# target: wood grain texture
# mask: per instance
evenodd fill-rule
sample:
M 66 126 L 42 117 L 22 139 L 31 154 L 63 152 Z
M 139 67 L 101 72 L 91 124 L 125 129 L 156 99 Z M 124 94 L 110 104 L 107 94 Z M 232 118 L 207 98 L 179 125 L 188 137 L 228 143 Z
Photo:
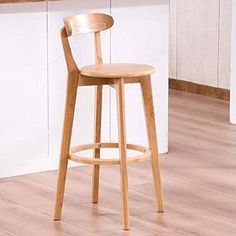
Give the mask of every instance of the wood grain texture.
M 218 60 L 219 38 L 219 14 L 220 0 L 178 0 L 177 3 L 177 65 L 177 79 L 217 87 L 218 75 Z
M 108 78 L 121 78 L 123 77 L 125 79 L 129 77 L 136 77 L 149 75 L 154 73 L 155 72 L 155 68 L 149 65 L 142 64 L 122 63 L 113 63 L 111 64 L 107 64 L 91 65 L 85 66 L 81 68 L 81 74 L 85 76 L 95 77 Z
M 170 57 L 169 68 L 169 77 L 176 79 L 188 81 L 226 89 L 229 89 L 230 85 L 230 61 L 232 13 L 232 0 L 200 0 L 196 1 L 192 0 L 170 0 L 170 38 L 169 53 Z
M 178 90 L 191 93 L 198 94 L 211 97 L 218 98 L 229 101 L 230 97 L 230 91 L 229 89 L 225 89 L 203 85 L 186 81 L 174 79 L 169 79 L 169 88 Z
M 64 53 L 65 58 L 68 72 L 69 73 L 77 72 L 78 73 L 79 71 L 74 59 L 72 53 L 68 38 L 67 36 L 65 27 L 64 26 L 61 30 L 61 37 Z
M 51 171 L 9 178 L 0 179 L 0 235 L 22 236 L 29 235 L 40 236 L 44 235 L 53 236 L 63 235 L 68 236 L 103 236 L 118 235 L 141 236 L 145 235 L 180 236 L 194 236 L 198 235 L 205 236 L 236 236 L 236 175 L 235 171 L 236 165 L 235 155 L 236 151 L 236 126 L 228 124 L 228 101 L 170 90 L 170 125 L 169 129 L 170 149 L 168 154 L 161 155 L 162 178 L 165 201 L 165 214 L 156 214 L 154 207 L 155 199 L 153 192 L 151 168 L 149 162 L 129 166 L 129 196 L 131 216 L 130 221 L 131 228 L 127 235 L 120 227 L 120 175 L 119 168 L 115 166 L 104 166 L 101 176 L 101 193 L 99 206 L 90 204 L 91 190 L 91 166 L 82 166 L 68 169 L 68 172 L 63 219 L 60 223 L 51 221 L 57 171 Z
M 95 63 L 96 65 L 101 64 L 103 64 L 102 54 L 101 41 L 101 33 L 99 32 L 95 32 L 94 36 L 95 38 Z
M 100 143 L 101 141 L 101 134 L 102 114 L 102 99 L 103 87 L 102 85 L 98 85 L 97 87 L 96 85 L 95 97 L 94 101 L 95 107 L 94 127 L 94 143 Z M 100 166 L 98 165 L 94 165 L 93 167 L 93 171 L 92 182 L 93 180 L 92 187 L 92 201 L 93 203 L 97 203 L 98 202 L 99 186 L 99 180 Z M 96 148 L 95 150 L 94 148 L 94 158 L 100 158 L 100 148 Z M 101 58 L 99 56 L 97 60 L 101 62 L 99 63 L 102 63 Z
M 92 203 L 98 203 L 99 179 L 100 174 L 99 165 L 106 164 L 120 164 L 121 189 L 122 217 L 123 229 L 129 230 L 129 215 L 128 192 L 127 148 L 126 137 L 124 87 L 126 78 L 130 81 L 139 83 L 143 80 L 148 80 L 149 84 L 145 82 L 142 87 L 146 88 L 146 84 L 148 89 L 143 89 L 145 109 L 145 113 L 147 117 L 148 128 L 150 149 L 152 149 L 152 156 L 150 150 L 145 148 L 141 148 L 142 155 L 136 156 L 129 158 L 129 162 L 136 163 L 145 160 L 151 156 L 153 169 L 154 180 L 158 196 L 159 210 L 163 211 L 160 181 L 160 177 L 157 146 L 156 141 L 155 126 L 151 86 L 149 79 L 151 74 L 155 71 L 154 67 L 148 65 L 138 64 L 124 64 L 120 63 L 114 64 L 103 64 L 102 55 L 100 31 L 110 28 L 113 24 L 113 20 L 111 16 L 100 13 L 92 13 L 94 14 L 72 16 L 64 18 L 64 26 L 61 30 L 61 35 L 63 46 L 68 72 L 68 85 L 67 96 L 64 121 L 59 171 L 55 207 L 54 220 L 59 221 L 61 218 L 61 214 L 64 196 L 66 176 L 67 172 L 68 159 L 76 162 L 93 165 L 92 190 Z M 95 121 L 94 144 L 79 146 L 73 148 L 69 151 L 76 96 L 77 86 L 84 85 L 91 85 L 91 77 L 96 86 L 95 103 Z M 102 94 L 102 86 L 108 83 L 103 81 L 105 77 L 116 90 L 117 98 L 117 113 L 119 146 L 119 161 L 110 159 L 105 160 L 100 158 L 101 136 Z M 95 65 L 90 65 L 79 70 L 74 60 L 68 39 L 71 36 L 86 33 L 95 33 Z M 86 150 L 92 147 L 94 150 L 94 158 L 89 158 L 78 155 L 75 151 Z M 132 150 L 140 149 L 140 146 L 134 145 L 130 145 Z M 85 77 L 90 78 L 90 81 L 86 81 Z M 74 85 L 76 88 L 72 88 Z
M 69 152 L 71 140 L 72 130 L 74 117 L 74 113 L 76 101 L 77 89 L 78 87 L 79 71 L 75 62 L 74 61 L 71 51 L 67 36 L 66 34 L 64 26 L 61 31 L 61 36 L 64 52 L 65 57 L 67 65 L 68 74 L 67 79 L 67 85 L 66 94 L 65 109 L 63 126 L 60 156 L 58 176 L 56 195 L 54 213 L 54 220 L 57 221 L 61 219 L 61 215 L 64 197 L 65 187 L 69 156 Z
M 159 156 L 156 130 L 155 117 L 153 101 L 152 89 L 151 82 L 151 78 L 148 77 L 141 81 L 141 88 L 143 100 L 144 108 L 148 138 L 149 147 L 151 150 L 152 154 L 151 158 L 152 162 L 152 168 L 154 184 L 155 191 L 156 195 L 157 207 L 157 211 L 160 212 L 164 212 L 164 208 L 162 192 L 161 176 L 160 169 Z
M 94 102 L 95 106 L 94 111 L 95 109 L 94 126 L 94 143 L 100 143 L 101 141 L 101 134 L 102 114 L 102 103 L 103 85 L 97 85 L 96 88 Z M 92 187 L 92 200 L 93 204 L 98 202 L 99 188 L 99 181 L 100 167 L 99 165 L 95 165 L 93 166 Z M 100 32 L 95 32 L 94 38 L 95 40 L 95 63 L 97 64 L 101 64 L 103 63 L 102 54 L 101 43 L 101 39 Z M 100 158 L 100 148 L 96 148 L 98 149 L 94 149 L 94 158 Z
M 62 20 L 64 20 L 64 24 L 67 32 L 67 36 L 71 36 L 80 34 L 93 33 L 99 32 L 111 28 L 114 23 L 113 18 L 109 15 L 101 13 L 93 13 L 89 14 L 85 14 L 73 16 L 66 17 Z
M 99 150 L 103 148 L 119 148 L 119 144 L 117 143 L 96 143 L 92 144 L 88 144 L 76 146 L 72 148 L 71 148 L 70 152 L 69 159 L 76 162 L 86 164 L 91 164 L 96 166 L 101 165 L 120 165 L 121 163 L 120 159 L 117 159 L 117 157 L 111 157 L 107 158 L 101 157 L 97 157 L 95 156 L 94 158 L 82 156 L 82 155 L 78 153 L 78 152 L 91 149 L 96 150 L 94 151 Z M 139 155 L 134 155 L 127 157 L 127 163 L 138 163 L 146 160 L 150 158 L 151 157 L 151 153 L 150 149 L 140 145 L 131 144 L 127 144 L 127 149 L 128 149 L 137 151 L 143 154 Z M 93 180 L 93 184 L 95 180 L 99 183 L 99 180 L 96 179 Z M 99 176 L 99 173 L 95 174 Z
M 76 100 L 77 90 L 77 85 L 78 75 L 76 74 L 68 74 L 67 85 L 66 97 L 65 108 L 64 121 L 63 128 L 61 145 L 60 158 L 59 165 L 58 178 L 56 194 L 55 208 L 54 211 L 54 220 L 59 220 L 61 219 L 61 215 L 64 196 L 65 186 L 69 156 L 69 151 L 70 147 L 72 130 L 74 117 L 74 112 Z
M 116 89 L 117 109 L 118 132 L 119 146 L 120 171 L 121 192 L 121 196 L 122 202 L 121 200 L 122 210 L 122 217 L 123 229 L 128 230 L 129 230 L 129 213 L 128 192 L 128 178 L 127 157 L 127 151 L 126 134 L 126 130 L 125 109 L 125 101 L 124 84 L 124 80 L 122 77 L 121 79 L 117 81 Z
M 78 85 L 81 86 L 98 85 L 111 85 L 116 83 L 117 79 L 118 78 L 104 78 L 94 77 L 84 76 L 80 75 L 80 80 L 79 78 Z M 140 83 L 140 82 L 145 76 L 144 77 L 140 76 L 141 77 L 129 77 L 125 78 L 124 83 L 127 84 L 136 83 Z

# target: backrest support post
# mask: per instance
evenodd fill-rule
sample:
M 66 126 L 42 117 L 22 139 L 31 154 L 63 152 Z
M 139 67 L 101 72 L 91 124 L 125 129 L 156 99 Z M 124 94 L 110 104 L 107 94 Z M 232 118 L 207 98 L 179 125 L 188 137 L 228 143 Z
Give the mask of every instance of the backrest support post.
M 64 53 L 66 61 L 67 67 L 67 69 L 69 73 L 73 71 L 78 71 L 79 73 L 79 70 L 74 60 L 71 50 L 67 35 L 65 27 L 64 26 L 61 30 L 61 37 Z
M 95 32 L 95 60 L 96 64 L 101 64 L 103 63 L 102 56 L 101 41 L 101 36 L 100 32 Z

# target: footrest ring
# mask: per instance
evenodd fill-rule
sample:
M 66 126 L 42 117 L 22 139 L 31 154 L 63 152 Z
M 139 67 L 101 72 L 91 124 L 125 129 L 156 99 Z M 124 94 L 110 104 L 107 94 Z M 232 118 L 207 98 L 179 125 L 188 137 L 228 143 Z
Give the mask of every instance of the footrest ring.
M 72 161 L 85 164 L 102 165 L 118 165 L 120 164 L 120 160 L 115 158 L 108 158 L 110 159 L 99 157 L 101 158 L 92 158 L 80 156 L 78 152 L 91 149 L 112 148 L 119 148 L 119 144 L 117 143 L 95 143 L 93 144 L 88 144 L 76 146 L 70 149 L 69 158 Z M 141 155 L 127 157 L 127 163 L 137 163 L 146 160 L 151 157 L 151 150 L 148 148 L 138 145 L 131 144 L 127 144 L 127 149 L 132 150 L 138 151 L 142 153 Z

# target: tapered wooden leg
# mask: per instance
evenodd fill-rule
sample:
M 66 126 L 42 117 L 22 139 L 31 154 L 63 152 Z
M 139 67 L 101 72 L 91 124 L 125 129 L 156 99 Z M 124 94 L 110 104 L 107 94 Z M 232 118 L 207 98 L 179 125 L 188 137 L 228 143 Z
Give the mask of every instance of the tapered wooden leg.
M 101 141 L 101 132 L 102 112 L 102 85 L 98 85 L 96 88 L 95 99 L 95 122 L 94 127 L 95 125 L 94 136 L 94 143 L 100 143 Z M 93 203 L 97 203 L 98 202 L 99 190 L 99 179 L 100 165 L 94 165 L 93 169 L 93 173 L 92 196 L 92 201 Z M 100 148 L 98 148 L 94 150 L 94 158 L 100 158 Z
M 120 165 L 121 185 L 122 202 L 123 218 L 123 228 L 126 230 L 130 229 L 129 228 L 129 217 L 128 196 L 128 184 L 127 163 L 127 147 L 126 140 L 125 119 L 125 110 L 124 89 L 124 81 L 123 79 L 119 79 L 116 86 L 117 90 L 116 92 L 117 94 L 117 102 L 118 120 L 119 140 L 119 147 Z
M 158 206 L 158 210 L 159 212 L 163 212 L 164 210 L 162 192 L 161 179 L 160 170 L 159 157 L 157 141 L 156 129 L 155 118 L 153 103 L 152 89 L 150 77 L 147 77 L 141 81 L 141 87 L 143 99 L 145 115 L 146 120 L 146 124 L 148 135 L 149 146 L 152 152 L 152 169 L 154 181 L 156 196 Z
M 77 80 L 72 77 L 68 79 L 67 86 L 66 101 L 64 119 L 61 148 L 60 158 L 59 169 L 58 178 L 57 189 L 55 207 L 54 216 L 54 220 L 60 220 L 61 218 L 61 214 L 63 202 L 66 178 L 69 152 L 71 137 L 73 121 L 75 104 L 76 100 L 77 88 Z

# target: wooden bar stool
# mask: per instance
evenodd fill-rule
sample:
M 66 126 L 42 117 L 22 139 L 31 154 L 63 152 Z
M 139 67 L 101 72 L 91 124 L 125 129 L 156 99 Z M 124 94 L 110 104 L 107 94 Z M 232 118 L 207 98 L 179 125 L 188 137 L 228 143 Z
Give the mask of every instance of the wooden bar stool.
M 123 228 L 129 230 L 128 184 L 127 167 L 127 163 L 136 163 L 150 158 L 151 160 L 158 211 L 163 213 L 163 205 L 158 151 L 155 121 L 152 92 L 150 76 L 155 70 L 152 66 L 140 64 L 103 64 L 102 60 L 100 32 L 110 28 L 114 24 L 112 16 L 98 13 L 73 16 L 64 18 L 64 26 L 61 31 L 61 35 L 68 72 L 66 100 L 63 131 L 61 147 L 60 161 L 57 190 L 56 199 L 54 220 L 60 220 L 63 202 L 68 161 L 69 160 L 81 163 L 90 164 L 94 166 L 93 173 L 92 202 L 97 203 L 98 201 L 100 165 L 120 165 L 122 205 Z M 85 145 L 77 146 L 70 149 L 70 145 L 77 89 L 78 86 L 95 86 L 96 90 L 95 102 L 96 106 L 95 113 L 95 130 L 94 143 Z M 124 83 L 140 83 L 142 92 L 148 137 L 149 144 L 148 148 L 138 145 L 126 144 L 125 117 L 125 104 Z M 101 127 L 102 105 L 102 95 L 103 85 L 109 85 L 116 89 L 117 99 L 118 119 L 119 143 L 101 143 Z M 83 67 L 79 70 L 73 58 L 68 39 L 68 37 L 87 33 L 95 33 L 96 64 Z M 106 159 L 100 158 L 100 148 L 119 148 L 119 159 Z M 94 149 L 94 154 L 93 158 L 89 158 L 79 155 L 79 152 L 88 149 Z M 131 157 L 127 157 L 127 148 L 141 152 L 141 155 Z

